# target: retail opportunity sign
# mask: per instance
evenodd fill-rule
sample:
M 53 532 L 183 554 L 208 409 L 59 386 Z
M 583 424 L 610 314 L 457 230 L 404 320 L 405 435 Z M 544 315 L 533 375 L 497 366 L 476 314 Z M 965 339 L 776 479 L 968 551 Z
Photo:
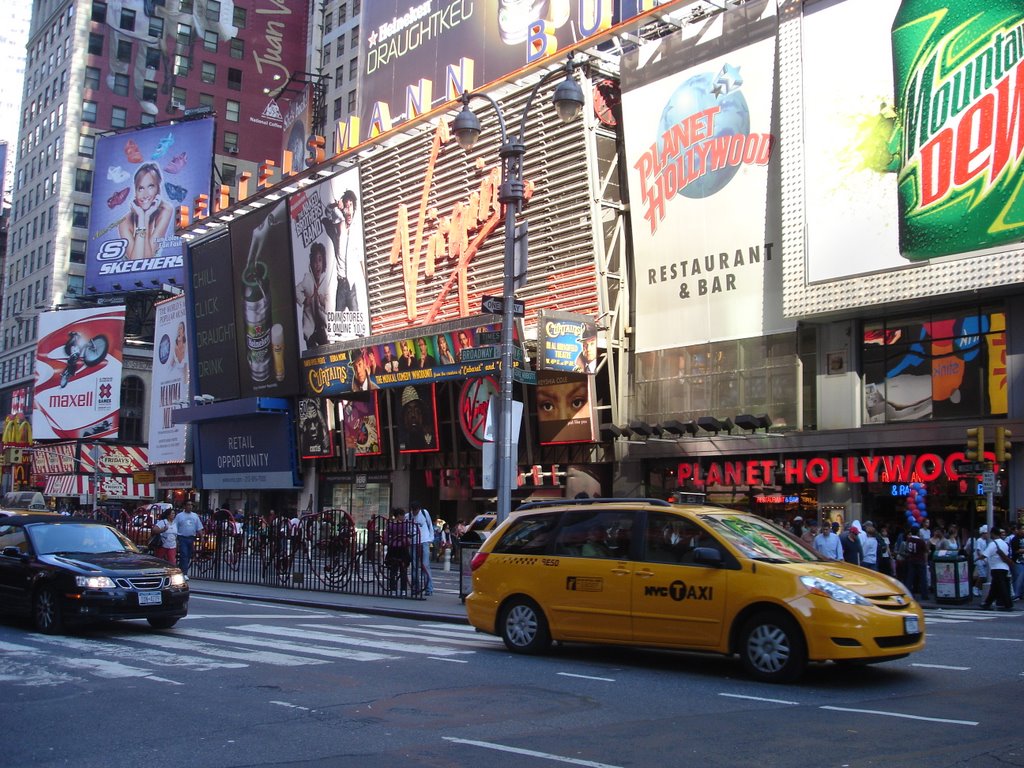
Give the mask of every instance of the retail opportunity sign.
M 957 480 L 962 476 L 956 471 L 957 464 L 965 460 L 963 453 L 956 452 L 945 456 L 930 453 L 918 454 L 862 455 L 834 457 L 796 457 L 782 460 L 760 459 L 713 462 L 680 462 L 677 467 L 677 481 L 682 486 L 689 483 L 698 487 L 713 486 L 747 486 L 840 483 L 890 483 L 929 482 L 942 478 Z M 986 455 L 989 460 L 995 455 Z
M 636 260 L 636 352 L 642 352 L 701 342 L 733 339 L 792 330 L 793 323 L 782 318 L 781 253 L 776 217 L 769 211 L 778 155 L 772 120 L 776 40 L 768 38 L 651 82 L 646 82 L 623 94 L 625 138 Z M 634 74 L 634 80 L 643 81 L 643 71 Z
M 294 432 L 289 415 L 269 414 L 250 417 L 244 420 L 232 419 L 202 422 L 198 426 L 197 453 L 201 454 L 199 463 L 202 487 L 208 489 L 288 489 L 296 487 L 295 448 Z
M 182 240 L 175 233 L 179 207 L 186 206 L 192 217 L 197 195 L 210 195 L 214 118 L 153 127 L 128 133 L 99 137 L 96 142 L 94 179 L 86 261 L 86 285 L 100 293 L 150 290 L 173 279 L 180 284 L 184 277 Z

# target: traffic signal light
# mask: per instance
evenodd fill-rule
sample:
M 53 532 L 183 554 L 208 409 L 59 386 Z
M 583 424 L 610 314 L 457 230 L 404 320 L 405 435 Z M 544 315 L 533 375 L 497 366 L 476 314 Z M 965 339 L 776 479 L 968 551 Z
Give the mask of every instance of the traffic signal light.
M 1012 445 L 1011 446 L 1012 433 L 1008 428 L 1002 427 L 996 427 L 995 432 L 995 453 L 996 461 L 1000 463 L 1006 463 L 1011 459 Z
M 967 428 L 967 438 L 965 454 L 965 458 L 970 462 L 975 462 L 984 461 L 984 450 L 985 444 L 984 427 L 980 427 Z

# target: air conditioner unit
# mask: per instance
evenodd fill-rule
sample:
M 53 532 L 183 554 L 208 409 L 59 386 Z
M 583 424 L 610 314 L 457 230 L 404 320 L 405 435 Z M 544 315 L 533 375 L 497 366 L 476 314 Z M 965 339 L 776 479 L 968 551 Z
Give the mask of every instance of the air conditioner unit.
M 234 155 L 238 154 L 238 149 L 236 146 L 232 146 L 227 148 L 227 152 Z
M 183 110 L 185 109 L 185 103 L 182 101 L 172 99 L 170 105 L 172 109 L 176 109 Z

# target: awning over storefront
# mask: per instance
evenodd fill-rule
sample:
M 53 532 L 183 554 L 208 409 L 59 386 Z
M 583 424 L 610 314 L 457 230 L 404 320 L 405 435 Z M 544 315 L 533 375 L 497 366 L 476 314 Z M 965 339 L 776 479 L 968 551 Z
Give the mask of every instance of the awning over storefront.
M 104 476 L 99 478 L 99 494 L 111 499 L 142 500 L 153 498 L 154 488 L 150 483 L 135 483 L 131 477 L 119 476 L 114 477 Z M 84 475 L 52 475 L 47 477 L 44 493 L 46 496 L 63 497 L 72 497 L 89 496 L 92 492 L 92 477 Z

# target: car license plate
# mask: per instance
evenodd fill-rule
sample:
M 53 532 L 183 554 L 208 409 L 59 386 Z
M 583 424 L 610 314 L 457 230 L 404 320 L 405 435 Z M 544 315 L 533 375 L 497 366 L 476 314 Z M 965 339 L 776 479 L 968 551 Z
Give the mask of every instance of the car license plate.
M 139 605 L 157 605 L 162 604 L 162 592 L 140 592 L 138 595 Z
M 904 619 L 904 630 L 905 634 L 917 634 L 920 632 L 919 623 L 919 618 L 916 616 L 906 616 Z

